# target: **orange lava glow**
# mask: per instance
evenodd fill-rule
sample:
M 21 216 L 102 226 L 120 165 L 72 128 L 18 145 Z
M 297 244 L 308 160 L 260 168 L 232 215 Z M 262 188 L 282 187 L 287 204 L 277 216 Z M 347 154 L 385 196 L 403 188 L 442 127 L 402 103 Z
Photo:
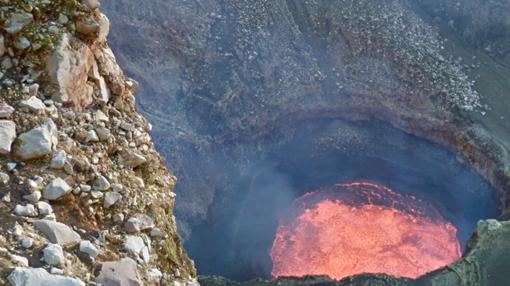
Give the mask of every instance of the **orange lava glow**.
M 399 277 L 415 278 L 453 262 L 460 257 L 460 246 L 456 236 L 457 231 L 455 227 L 441 216 L 438 211 L 413 197 L 399 194 L 390 189 L 368 182 L 340 184 L 307 194 L 296 200 L 290 217 L 280 223 L 270 253 L 273 264 L 272 275 L 276 277 L 283 276 L 325 275 L 338 279 L 361 273 L 384 273 Z

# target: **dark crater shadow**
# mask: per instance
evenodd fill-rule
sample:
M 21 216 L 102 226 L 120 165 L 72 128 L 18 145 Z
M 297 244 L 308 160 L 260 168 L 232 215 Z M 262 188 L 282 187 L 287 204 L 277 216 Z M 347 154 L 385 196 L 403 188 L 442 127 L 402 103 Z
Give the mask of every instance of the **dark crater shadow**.
M 219 167 L 216 172 L 222 173 L 217 186 L 211 185 L 216 191 L 205 220 L 191 220 L 177 208 L 176 217 L 188 227 L 191 234 L 184 245 L 201 275 L 219 275 L 238 281 L 244 281 L 258 277 L 270 278 L 271 264 L 269 253 L 278 222 L 294 199 L 306 192 L 336 183 L 367 180 L 387 186 L 400 193 L 411 194 L 437 208 L 443 216 L 457 227 L 459 240 L 464 248 L 478 220 L 498 216 L 498 201 L 494 190 L 481 176 L 465 165 L 459 162 L 454 152 L 441 146 L 405 133 L 386 124 L 376 121 L 355 123 L 331 119 L 294 122 L 278 128 L 268 135 L 256 140 L 239 140 L 211 148 L 207 155 L 195 153 L 191 161 L 198 169 L 201 162 L 212 160 L 212 164 Z M 176 188 L 178 193 L 185 192 L 181 188 L 187 184 L 186 180 Z M 182 198 L 177 203 L 190 204 Z

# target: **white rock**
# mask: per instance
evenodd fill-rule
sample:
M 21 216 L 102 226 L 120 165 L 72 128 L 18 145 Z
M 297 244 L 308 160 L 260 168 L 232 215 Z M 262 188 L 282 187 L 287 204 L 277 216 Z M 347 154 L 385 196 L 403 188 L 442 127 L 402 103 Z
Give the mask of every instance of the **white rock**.
M 20 243 L 23 248 L 27 249 L 32 247 L 33 245 L 33 239 L 29 237 L 25 237 L 27 238 L 22 239 Z
M 12 233 L 14 236 L 19 237 L 23 234 L 23 227 L 16 222 L 13 230 Z
M 140 255 L 142 250 L 145 246 L 145 244 L 142 238 L 137 236 L 127 236 L 122 248 L 131 254 L 136 256 Z
M 163 232 L 158 228 L 156 227 L 151 230 L 150 235 L 152 237 L 161 237 L 163 236 Z
M 5 103 L 0 103 L 0 118 L 6 118 L 10 117 L 15 110 L 13 107 Z M 2 37 L 1 34 L 0 37 Z
M 17 165 L 17 164 L 13 162 L 11 162 L 7 163 L 7 167 L 6 165 L 8 171 L 11 171 L 15 169 Z
M 28 267 L 29 265 L 28 259 L 22 256 L 17 255 L 13 254 L 10 255 L 11 260 L 13 263 L 15 265 L 23 267 Z
M 28 189 L 33 191 L 42 189 L 44 181 L 45 180 L 41 177 L 37 176 L 32 179 L 28 179 L 27 181 L 27 185 Z
M 109 189 L 110 189 L 111 186 L 107 178 L 103 176 L 99 176 L 94 182 L 93 189 L 99 191 L 105 191 Z
M 53 275 L 49 273 L 43 268 L 15 268 L 15 270 L 11 272 L 7 279 L 12 286 L 85 286 L 85 283 L 78 279 L 63 276 Z
M 90 185 L 82 184 L 80 184 L 80 190 L 83 192 L 90 192 L 92 188 Z
M 112 206 L 117 202 L 122 199 L 122 195 L 120 193 L 116 192 L 108 192 L 105 194 L 104 203 L 104 207 L 107 208 L 111 207 Z
M 154 222 L 152 218 L 145 214 L 136 214 L 128 219 L 125 226 L 127 232 L 132 233 L 134 233 L 153 228 L 154 226 Z
M 84 253 L 88 254 L 90 257 L 95 258 L 98 254 L 98 250 L 90 241 L 86 240 L 85 240 L 80 243 L 79 250 Z
M 35 83 L 29 86 L 29 93 L 28 91 L 29 96 L 36 96 L 38 94 L 39 88 L 39 84 Z
M 140 254 L 140 255 L 145 263 L 148 263 L 150 260 L 150 255 L 149 248 L 146 246 L 144 246 L 141 251 Z
M 64 165 L 67 158 L 66 152 L 63 150 L 59 150 L 54 153 L 52 159 L 50 163 L 50 168 L 56 169 L 60 169 L 59 170 L 64 168 Z
M 35 209 L 34 205 L 30 204 L 25 205 L 27 206 L 18 205 L 14 208 L 14 212 L 16 215 L 23 216 L 31 216 L 29 217 L 37 216 L 37 213 Z
M 95 142 L 99 142 L 99 139 L 98 135 L 95 130 L 89 130 L 87 133 L 87 135 L 85 141 L 86 143 Z
M 56 267 L 51 267 L 50 269 L 50 273 L 53 274 L 62 275 L 64 274 L 64 270 Z
M 24 199 L 33 204 L 37 203 L 40 200 L 41 196 L 42 196 L 40 191 L 35 191 L 27 195 L 23 196 L 23 200 Z
M 43 192 L 43 197 L 48 200 L 55 200 L 68 193 L 72 190 L 71 188 L 63 179 L 59 178 L 55 178 L 45 189 Z
M 15 151 L 15 154 L 23 160 L 27 160 L 34 159 L 42 157 L 51 153 L 53 149 L 58 143 L 58 133 L 57 128 L 54 122 L 50 119 L 46 119 L 41 125 L 25 133 L 21 134 L 18 138 L 20 142 Z
M 35 112 L 41 112 L 46 110 L 47 109 L 45 104 L 44 104 L 42 100 L 41 100 L 35 96 L 33 96 L 26 100 L 22 100 L 19 104 L 19 106 L 20 108 Z
M 64 224 L 58 222 L 47 220 L 41 219 L 34 222 L 34 228 L 39 231 L 52 243 L 58 244 L 64 246 L 69 244 L 80 243 L 81 239 L 80 235 L 73 230 L 68 226 Z
M 53 211 L 51 205 L 48 203 L 43 201 L 39 201 L 38 203 L 37 201 L 37 206 L 40 215 L 45 216 L 53 214 Z
M 105 195 L 100 191 L 91 191 L 91 193 L 90 193 L 93 199 L 98 199 L 103 197 Z
M 63 250 L 61 246 L 57 244 L 48 244 L 43 250 L 43 256 L 42 260 L 47 264 L 49 265 L 56 266 L 63 265 L 64 263 L 64 255 Z
M 114 222 L 118 223 L 124 221 L 124 215 L 122 213 L 118 213 L 114 215 L 112 219 L 113 219 Z
M 9 120 L 0 120 L 0 155 L 5 154 L 7 154 L 11 152 L 11 146 L 14 141 L 16 137 L 16 126 L 14 122 Z
M 152 268 L 147 271 L 147 277 L 152 281 L 159 281 L 163 276 L 163 275 L 159 269 L 155 268 Z
M 122 193 L 122 192 L 124 188 L 125 187 L 121 184 L 115 183 L 117 184 L 112 184 L 112 190 L 115 192 Z
M 109 122 L 109 117 L 104 113 L 100 110 L 98 110 L 94 113 L 94 117 L 96 121 L 101 122 Z

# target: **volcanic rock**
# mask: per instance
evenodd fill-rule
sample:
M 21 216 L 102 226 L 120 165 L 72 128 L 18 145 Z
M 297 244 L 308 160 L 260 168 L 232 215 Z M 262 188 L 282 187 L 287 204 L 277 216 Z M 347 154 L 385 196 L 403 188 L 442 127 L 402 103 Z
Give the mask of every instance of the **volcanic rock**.
M 124 165 L 129 166 L 127 167 L 135 168 L 147 162 L 147 159 L 143 156 L 135 151 L 127 151 L 122 154 L 122 161 Z
M 0 119 L 3 118 L 7 118 L 11 116 L 15 109 L 9 105 L 5 103 L 0 103 Z
M 67 182 L 60 178 L 56 178 L 44 189 L 43 193 L 43 197 L 48 200 L 56 200 L 60 198 L 62 196 L 68 193 L 72 190 L 70 186 L 67 183 Z
M 92 104 L 92 91 L 87 84 L 87 75 L 94 62 L 94 59 L 91 51 L 85 44 L 69 34 L 64 34 L 61 41 L 58 46 L 49 57 L 47 61 L 48 72 L 53 82 L 58 88 L 58 90 L 53 97 L 53 100 L 60 102 L 69 102 L 73 103 L 75 107 L 80 109 Z
M 120 193 L 113 191 L 115 192 L 108 192 L 105 194 L 104 203 L 104 207 L 107 208 L 111 207 L 112 206 L 121 199 L 122 199 L 122 195 Z
M 145 214 L 136 214 L 136 215 L 129 218 L 125 224 L 125 228 L 127 232 L 132 233 L 136 233 L 145 230 L 150 229 L 154 227 L 154 222 L 152 218 Z
M 27 267 L 29 266 L 29 263 L 27 258 L 23 256 L 12 254 L 11 253 L 10 257 L 14 265 L 18 266 Z
M 45 216 L 53 214 L 53 210 L 50 204 L 46 202 L 40 201 L 38 203 L 37 201 L 37 206 L 40 215 Z
M 123 245 L 123 249 L 132 254 L 136 256 L 140 255 L 142 250 L 145 246 L 145 244 L 142 238 L 137 236 L 133 236 L 129 235 L 131 236 L 127 236 L 125 241 Z
M 17 39 L 14 44 L 15 48 L 19 50 L 24 50 L 30 47 L 31 43 L 26 37 L 22 37 L 18 39 Z
M 40 112 L 46 110 L 46 106 L 45 105 L 40 99 L 35 96 L 33 96 L 26 100 L 22 100 L 19 104 L 19 107 L 23 109 L 26 109 L 30 111 L 36 112 Z
M 97 256 L 98 254 L 98 250 L 90 241 L 86 240 L 80 242 L 79 249 L 80 251 L 87 254 L 91 257 L 93 258 Z
M 53 149 L 58 143 L 58 139 L 57 128 L 54 122 L 50 119 L 46 119 L 41 125 L 25 133 L 21 134 L 18 138 L 19 144 L 15 150 L 15 154 L 23 160 L 29 160 L 38 158 L 42 157 L 51 153 Z
M 46 264 L 50 265 L 55 266 L 63 265 L 64 261 L 64 255 L 63 250 L 61 246 L 57 244 L 50 244 L 44 248 L 43 251 L 43 260 Z
M 99 176 L 94 182 L 93 186 L 94 190 L 101 191 L 105 191 L 109 189 L 110 189 L 111 186 L 107 178 L 103 176 Z
M 32 14 L 22 11 L 17 11 L 11 15 L 7 20 L 6 25 L 4 28 L 4 30 L 11 34 L 12 34 L 16 33 L 20 31 L 27 25 L 31 23 L 34 19 Z
M 0 120 L 0 155 L 10 153 L 11 149 L 11 146 L 13 142 L 16 137 L 16 126 L 14 122 L 13 121 L 5 120 Z
M 16 205 L 15 209 L 14 207 L 14 212 L 16 215 L 23 216 L 36 216 L 37 214 L 34 205 L 30 204 L 28 204 L 24 206 L 22 205 Z
M 9 274 L 8 280 L 12 286 L 39 286 L 43 285 L 60 286 L 86 286 L 81 280 L 68 277 L 49 274 L 45 269 L 41 268 L 15 268 L 14 271 Z
M 140 279 L 138 274 L 136 262 L 129 258 L 124 258 L 119 261 L 104 262 L 101 267 L 100 273 L 95 282 L 103 285 L 134 286 L 141 286 L 142 282 Z
M 43 233 L 46 238 L 52 243 L 58 244 L 64 246 L 71 244 L 77 243 L 81 241 L 80 235 L 74 231 L 68 226 L 64 224 L 58 222 L 47 220 L 36 220 L 34 224 L 35 229 Z
M 66 152 L 63 150 L 59 150 L 54 153 L 50 163 L 50 168 L 57 169 L 63 169 L 66 159 Z
M 31 203 L 34 204 L 36 203 L 41 199 L 42 195 L 40 191 L 33 191 L 32 193 L 23 196 L 23 199 L 26 200 Z
M 20 243 L 21 246 L 26 249 L 31 248 L 33 246 L 33 242 L 34 242 L 32 238 L 28 237 L 27 238 L 23 238 Z

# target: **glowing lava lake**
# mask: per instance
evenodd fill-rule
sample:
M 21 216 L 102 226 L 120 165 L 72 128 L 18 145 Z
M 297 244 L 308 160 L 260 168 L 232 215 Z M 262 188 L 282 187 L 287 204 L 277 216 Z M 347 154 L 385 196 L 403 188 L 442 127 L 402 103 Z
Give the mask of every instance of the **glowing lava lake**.
M 383 186 L 368 182 L 356 182 L 345 184 L 338 184 L 305 194 L 294 202 L 292 211 L 279 225 L 270 253 L 273 263 L 272 276 L 302 276 L 312 274 L 320 275 L 324 274 L 337 279 L 361 273 L 384 273 L 399 277 L 414 278 L 449 264 L 460 258 L 461 254 L 456 227 L 445 219 L 434 207 L 423 202 L 410 195 L 403 195 Z

